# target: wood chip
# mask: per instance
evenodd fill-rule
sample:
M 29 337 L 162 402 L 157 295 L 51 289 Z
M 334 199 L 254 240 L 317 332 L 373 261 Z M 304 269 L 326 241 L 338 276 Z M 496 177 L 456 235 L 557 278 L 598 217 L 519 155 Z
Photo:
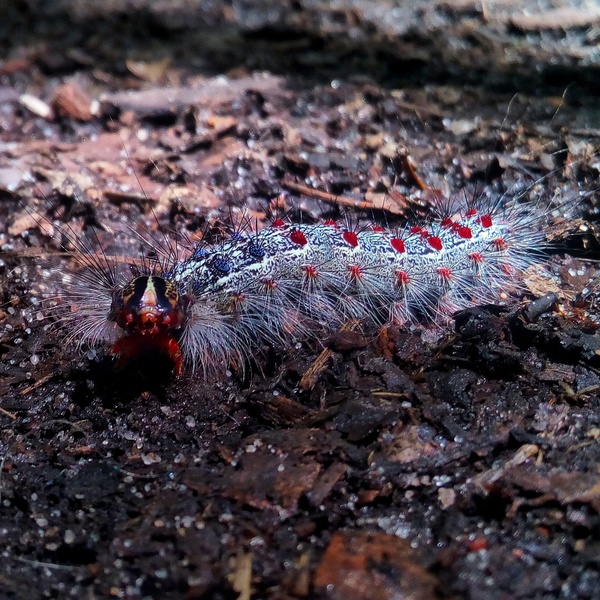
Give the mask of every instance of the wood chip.
M 417 554 L 408 541 L 393 535 L 360 531 L 335 532 L 327 549 L 315 572 L 313 583 L 317 592 L 326 593 L 328 598 L 335 600 L 391 600 L 395 599 L 430 600 L 436 597 L 435 590 L 436 580 L 419 561 Z
M 50 121 L 54 119 L 54 111 L 50 105 L 42 100 L 30 94 L 22 94 L 19 99 L 21 105 L 35 115 Z
M 52 105 L 55 109 L 56 113 L 64 117 L 71 117 L 80 121 L 89 121 L 93 118 L 91 106 L 92 106 L 92 100 L 82 89 L 73 84 L 64 84 L 56 89 L 52 99 Z

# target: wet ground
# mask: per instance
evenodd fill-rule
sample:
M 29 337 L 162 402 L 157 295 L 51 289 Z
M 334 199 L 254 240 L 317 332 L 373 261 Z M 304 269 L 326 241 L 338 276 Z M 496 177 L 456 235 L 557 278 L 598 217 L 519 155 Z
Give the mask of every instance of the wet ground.
M 0 449 L 0 598 L 251 598 L 420 599 L 595 598 L 599 587 L 600 437 L 600 338 L 598 334 L 595 217 L 600 114 L 597 105 L 597 14 L 560 1 L 538 16 L 517 2 L 486 10 L 471 2 L 376 3 L 340 2 L 333 8 L 316 3 L 212 3 L 114 2 L 95 10 L 81 2 L 17 3 L 3 17 L 0 38 L 10 50 L 0 65 Z M 557 243 L 546 268 L 526 274 L 526 293 L 508 306 L 478 307 L 461 314 L 443 331 L 348 328 L 326 339 L 307 340 L 290 350 L 263 348 L 252 364 L 208 376 L 171 377 L 168 365 L 143 360 L 119 372 L 103 353 L 76 354 L 47 325 L 40 297 L 74 266 L 60 248 L 69 238 L 94 235 L 115 256 L 139 256 L 140 242 L 129 228 L 144 235 L 175 231 L 191 240 L 216 234 L 244 211 L 261 224 L 281 212 L 306 221 L 329 217 L 393 225 L 428 215 L 434 198 L 455 193 L 517 196 L 536 182 L 526 196 L 571 206 L 579 190 L 586 193 L 578 209 L 557 211 Z

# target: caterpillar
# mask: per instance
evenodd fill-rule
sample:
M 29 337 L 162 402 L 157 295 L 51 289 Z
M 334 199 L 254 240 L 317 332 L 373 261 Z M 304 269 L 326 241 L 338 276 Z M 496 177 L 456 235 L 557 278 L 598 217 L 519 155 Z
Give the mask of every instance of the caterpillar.
M 260 346 L 290 347 L 294 341 L 311 336 L 319 337 L 353 319 L 366 323 L 412 326 L 420 323 L 444 325 L 455 312 L 476 305 L 505 301 L 522 289 L 522 272 L 543 258 L 551 205 L 540 201 L 523 204 L 521 197 L 501 196 L 497 199 L 480 197 L 467 202 L 446 202 L 429 222 L 388 228 L 377 225 L 360 228 L 330 220 L 315 224 L 293 223 L 279 217 L 261 229 L 245 219 L 227 239 L 210 244 L 202 240 L 181 250 L 158 238 L 148 242 L 154 259 L 116 261 L 113 255 L 63 228 L 60 232 L 67 237 L 69 254 L 80 267 L 64 277 L 58 299 L 50 313 L 66 343 L 80 350 L 91 347 L 105 348 L 123 365 L 148 351 L 165 355 L 172 361 L 175 376 L 200 371 L 205 377 L 233 363 L 244 364 Z
M 377 225 L 359 230 L 330 221 L 319 224 L 293 224 L 279 218 L 263 229 L 240 228 L 227 240 L 211 245 L 202 242 L 191 249 L 182 261 L 172 255 L 134 268 L 132 276 L 131 265 L 115 266 L 110 257 L 79 248 L 76 258 L 86 266 L 65 289 L 59 324 L 67 339 L 80 347 L 107 346 L 121 364 L 148 350 L 164 353 L 172 360 L 175 374 L 180 377 L 186 368 L 206 375 L 234 361 L 242 364 L 260 344 L 289 348 L 291 341 L 337 328 L 350 319 L 380 324 L 389 323 L 404 325 L 420 322 L 442 322 L 454 313 L 470 306 L 495 302 L 520 288 L 519 276 L 529 266 L 540 260 L 544 239 L 544 214 L 532 207 L 511 205 L 500 204 L 488 210 L 474 204 L 462 211 L 427 223 L 389 230 Z

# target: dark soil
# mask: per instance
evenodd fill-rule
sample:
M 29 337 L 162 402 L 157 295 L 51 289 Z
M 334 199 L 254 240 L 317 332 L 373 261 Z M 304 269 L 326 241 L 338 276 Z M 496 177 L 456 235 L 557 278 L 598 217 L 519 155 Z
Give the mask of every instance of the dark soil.
M 0 598 L 255 598 L 416 599 L 596 598 L 600 587 L 600 338 L 598 334 L 594 183 L 600 168 L 594 152 L 599 135 L 597 32 L 600 17 L 574 3 L 554 2 L 540 15 L 526 13 L 523 2 L 482 11 L 480 2 L 435 2 L 315 2 L 103 2 L 100 7 L 75 1 L 5 3 L 0 9 L 0 39 L 7 50 L 0 66 Z M 264 348 L 249 365 L 218 374 L 172 378 L 169 365 L 149 356 L 119 371 L 102 352 L 79 356 L 47 327 L 39 292 L 72 266 L 61 252 L 61 238 L 93 235 L 114 255 L 139 256 L 140 243 L 131 230 L 160 237 L 173 230 L 192 240 L 226 229 L 243 210 L 260 223 L 282 212 L 306 221 L 332 217 L 394 225 L 429 213 L 435 198 L 454 194 L 518 196 L 536 182 L 527 195 L 571 205 L 580 189 L 586 194 L 576 210 L 590 222 L 558 217 L 559 248 L 546 267 L 526 275 L 528 294 L 505 307 L 478 307 L 461 314 L 444 331 L 346 328 L 325 340 L 308 340 L 291 349 Z

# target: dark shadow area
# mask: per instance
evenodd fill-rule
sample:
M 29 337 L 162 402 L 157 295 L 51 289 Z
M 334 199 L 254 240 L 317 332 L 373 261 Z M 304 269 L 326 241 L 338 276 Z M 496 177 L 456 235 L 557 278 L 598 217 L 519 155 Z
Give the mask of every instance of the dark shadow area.
M 82 70 L 92 70 L 101 78 L 103 70 L 115 76 L 131 77 L 132 62 L 156 63 L 165 60 L 188 76 L 267 70 L 288 77 L 297 84 L 328 83 L 333 80 L 367 80 L 391 88 L 424 84 L 473 85 L 504 93 L 561 93 L 567 85 L 576 84 L 579 90 L 597 91 L 600 79 L 599 67 L 590 57 L 593 41 L 591 25 L 555 23 L 531 30 L 509 18 L 486 15 L 476 2 L 459 7 L 441 3 L 391 3 L 374 12 L 369 2 L 331 8 L 327 2 L 202 2 L 189 0 L 167 3 L 113 1 L 96 5 L 74 0 L 22 1 L 6 3 L 0 9 L 0 45 L 7 50 L 9 73 L 18 68 L 15 62 L 26 57 L 45 74 L 66 75 Z
M 90 392 L 89 385 L 93 382 L 95 392 L 102 401 L 102 405 L 107 408 L 113 408 L 118 405 L 126 405 L 143 394 L 155 396 L 157 400 L 164 403 L 166 399 L 166 391 L 169 384 L 175 381 L 172 362 L 166 357 L 155 353 L 146 353 L 121 368 L 116 368 L 114 358 L 106 357 L 98 362 L 89 362 L 86 369 L 68 373 L 68 379 L 76 382 L 73 398 L 74 402 L 84 406 L 89 403 Z

